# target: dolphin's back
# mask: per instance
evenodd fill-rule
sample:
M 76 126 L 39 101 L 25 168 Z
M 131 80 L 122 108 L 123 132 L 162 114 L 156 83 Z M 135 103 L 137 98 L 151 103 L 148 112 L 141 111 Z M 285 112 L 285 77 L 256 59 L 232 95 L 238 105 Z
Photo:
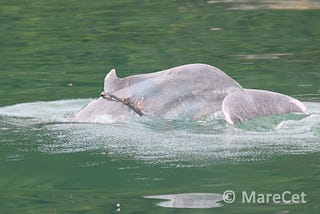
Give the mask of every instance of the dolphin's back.
M 261 116 L 277 115 L 282 114 L 296 112 L 300 112 L 302 113 L 306 111 L 306 108 L 303 103 L 289 96 L 278 93 L 263 90 L 245 89 L 244 91 L 240 91 L 230 94 L 223 100 L 222 107 L 223 113 L 227 121 L 232 124 L 255 118 Z
M 126 89 L 129 97 L 136 101 L 143 99 L 144 112 L 147 114 L 156 115 L 160 115 L 165 118 L 197 117 L 200 115 L 212 113 L 220 109 L 224 97 L 233 90 L 242 90 L 242 87 L 235 81 L 223 72 L 217 68 L 209 65 L 201 64 L 190 64 L 158 72 L 133 76 L 125 78 L 120 80 L 122 85 L 127 85 Z
M 277 93 L 259 90 L 244 89 L 234 80 L 222 71 L 214 66 L 203 64 L 189 64 L 153 73 L 136 75 L 123 78 L 118 78 L 114 69 L 109 72 L 105 79 L 103 97 L 91 102 L 75 116 L 75 121 L 93 121 L 97 116 L 104 115 L 121 116 L 136 112 L 131 110 L 137 110 L 147 116 L 153 116 L 168 119 L 194 119 L 202 117 L 222 109 L 224 115 L 228 123 L 233 123 L 250 119 L 259 116 L 263 116 L 293 112 L 305 112 L 305 107 L 301 102 L 288 96 Z M 117 98 L 118 102 L 105 98 L 105 93 Z M 129 103 L 131 107 L 130 108 L 124 103 Z
M 224 89 L 230 87 L 234 87 L 241 88 L 240 84 L 239 84 L 234 80 L 222 71 L 216 67 L 210 65 L 197 63 L 198 64 L 192 64 L 184 65 L 161 71 L 145 74 L 131 76 L 121 79 L 121 85 L 124 84 L 128 86 L 142 82 L 147 79 L 152 80 L 157 83 L 165 83 L 167 87 L 167 85 L 176 85 L 174 84 L 187 85 L 191 88 L 191 87 L 200 90 L 206 86 L 211 89 Z

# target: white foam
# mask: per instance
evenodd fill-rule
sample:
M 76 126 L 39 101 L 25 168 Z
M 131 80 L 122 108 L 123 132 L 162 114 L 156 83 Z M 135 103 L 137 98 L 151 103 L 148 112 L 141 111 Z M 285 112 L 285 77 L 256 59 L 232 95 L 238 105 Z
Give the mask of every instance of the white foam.
M 154 164 L 164 163 L 168 166 L 185 167 L 196 165 L 209 165 L 226 159 L 235 161 L 244 160 L 256 160 L 266 158 L 271 155 L 300 154 L 320 151 L 320 103 L 304 103 L 307 107 L 308 111 L 306 116 L 293 117 L 289 115 L 280 117 L 281 121 L 273 126 L 274 118 L 265 121 L 258 119 L 251 127 L 243 122 L 243 127 L 231 126 L 226 124 L 220 111 L 208 120 L 194 121 L 181 121 L 159 120 L 152 118 L 139 117 L 116 119 L 108 116 L 96 118 L 95 123 L 70 123 L 72 115 L 88 103 L 91 99 L 67 100 L 44 102 L 25 103 L 0 108 L 0 121 L 1 133 L 5 132 L 7 136 L 17 133 L 23 133 L 25 138 L 37 142 L 37 149 L 43 152 L 54 153 L 70 153 L 84 151 L 92 151 L 96 153 L 107 154 L 112 157 L 119 157 L 124 156 Z M 272 127 L 262 132 L 257 130 L 257 126 L 266 126 L 266 124 Z
M 90 122 L 95 123 L 102 123 L 107 124 L 111 123 L 120 122 L 125 120 L 125 117 L 123 116 L 118 117 L 114 117 L 111 115 L 105 114 L 107 115 L 103 115 L 97 116 Z
M 66 122 L 67 119 L 82 108 L 86 104 L 92 100 L 90 99 L 76 99 L 72 100 L 68 100 L 48 101 L 42 101 L 27 103 L 23 103 L 10 106 L 0 107 L 0 116 L 18 117 L 35 118 L 41 119 L 42 122 L 47 120 L 48 121 Z

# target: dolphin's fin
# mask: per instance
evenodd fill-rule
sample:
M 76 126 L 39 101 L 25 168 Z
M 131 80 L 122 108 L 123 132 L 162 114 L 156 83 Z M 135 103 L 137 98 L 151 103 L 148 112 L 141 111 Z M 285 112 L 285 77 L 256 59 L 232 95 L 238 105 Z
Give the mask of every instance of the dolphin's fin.
M 115 69 L 112 69 L 106 76 L 104 80 L 104 90 L 105 92 L 109 92 L 113 91 L 114 83 L 118 78 L 116 73 Z
M 222 106 L 222 110 L 226 120 L 228 123 L 232 124 L 254 118 L 260 116 L 264 116 L 281 114 L 295 112 L 305 112 L 306 108 L 303 103 L 289 96 L 278 93 L 268 91 L 260 90 L 246 89 L 242 91 L 237 91 L 226 96 L 223 101 Z

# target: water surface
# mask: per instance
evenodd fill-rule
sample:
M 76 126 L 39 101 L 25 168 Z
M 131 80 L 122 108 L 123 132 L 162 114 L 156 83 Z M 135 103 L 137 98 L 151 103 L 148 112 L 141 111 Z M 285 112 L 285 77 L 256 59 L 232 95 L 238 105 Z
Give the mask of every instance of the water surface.
M 1 1 L 0 12 L 0 167 L 0 203 L 1 213 L 214 213 L 315 213 L 319 210 L 320 150 L 320 91 L 319 84 L 320 50 L 319 1 L 314 0 L 276 1 L 261 0 L 257 1 L 153 1 L 64 1 L 14 1 Z M 153 120 L 137 117 L 115 120 L 106 117 L 99 123 L 72 123 L 72 115 L 101 93 L 104 75 L 114 67 L 120 77 L 160 70 L 183 64 L 196 62 L 211 64 L 220 68 L 246 88 L 258 88 L 287 94 L 303 101 L 308 109 L 306 116 L 290 114 L 257 119 L 233 126 L 227 125 L 220 112 L 200 121 L 183 121 Z M 233 190 L 237 195 L 244 191 L 255 191 L 263 193 L 280 193 L 287 190 L 298 193 L 305 192 L 307 196 L 307 204 L 243 204 L 238 199 L 232 204 L 221 203 L 220 196 L 227 190 Z M 159 199 L 144 198 L 153 196 Z M 164 202 L 161 198 L 171 199 Z

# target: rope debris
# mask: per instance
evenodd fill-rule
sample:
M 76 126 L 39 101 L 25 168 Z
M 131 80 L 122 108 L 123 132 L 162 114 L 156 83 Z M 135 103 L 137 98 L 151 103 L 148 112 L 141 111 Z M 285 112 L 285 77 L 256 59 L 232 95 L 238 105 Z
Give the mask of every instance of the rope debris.
M 141 108 L 138 108 L 131 102 L 129 97 L 122 99 L 110 93 L 101 92 L 101 97 L 110 101 L 114 101 L 119 102 L 126 106 L 127 106 L 135 112 L 140 116 L 143 116 L 144 115 L 140 109 Z

